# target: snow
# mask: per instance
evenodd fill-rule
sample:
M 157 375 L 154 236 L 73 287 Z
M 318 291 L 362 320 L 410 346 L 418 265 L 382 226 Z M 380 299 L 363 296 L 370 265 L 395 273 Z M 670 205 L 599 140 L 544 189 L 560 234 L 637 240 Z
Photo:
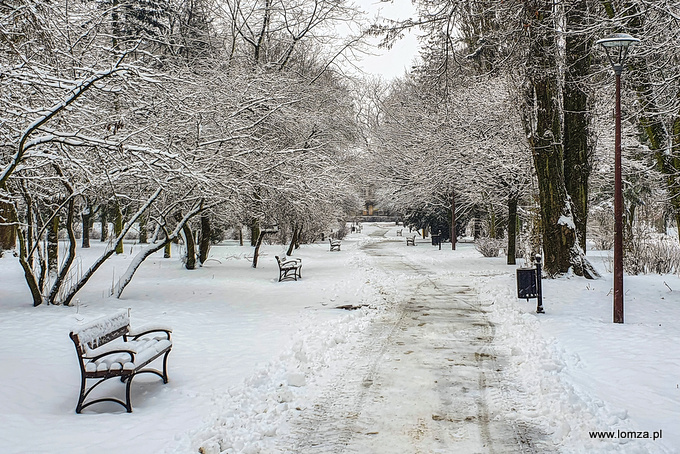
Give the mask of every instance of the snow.
M 458 319 L 459 333 L 488 338 L 478 358 L 497 357 L 487 375 L 497 374 L 502 387 L 488 387 L 486 407 L 491 423 L 527 429 L 543 452 L 586 453 L 680 453 L 680 326 L 680 277 L 673 275 L 625 276 L 625 324 L 612 324 L 612 278 L 606 252 L 588 251 L 588 256 L 604 277 L 594 281 L 571 276 L 543 281 L 545 314 L 535 314 L 536 302 L 516 299 L 515 266 L 504 265 L 505 258 L 483 258 L 471 244 L 459 243 L 455 252 L 444 243 L 441 250 L 424 241 L 408 249 L 396 226 L 367 224 L 362 231 L 344 238 L 342 252 L 330 252 L 327 241 L 303 246 L 293 254 L 305 261 L 303 279 L 279 283 L 275 256 L 283 253 L 284 245 L 263 245 L 257 270 L 250 267 L 252 248 L 229 242 L 212 248 L 211 257 L 201 269 L 184 270 L 175 249 L 172 259 L 162 259 L 162 251 L 146 260 L 119 300 L 109 297 L 112 279 L 126 269 L 140 245 L 126 244 L 127 254 L 110 258 L 78 295 L 78 307 L 33 307 L 17 259 L 6 253 L 0 260 L 0 386 L 0 445 L 3 453 L 75 453 L 107 452 L 113 442 L 119 450 L 132 453 L 263 453 L 294 452 L 300 427 L 337 394 L 352 399 L 354 382 L 362 389 L 379 388 L 386 398 L 375 402 L 366 397 L 345 452 L 484 452 L 470 426 L 455 420 L 425 397 L 413 402 L 407 397 L 419 392 L 421 382 L 447 379 L 451 400 L 465 398 L 455 387 L 457 370 L 450 346 L 452 332 L 445 319 L 436 324 L 437 310 L 448 301 L 431 289 L 453 295 L 453 288 L 463 288 L 493 329 L 481 336 L 477 324 Z M 154 375 L 136 377 L 132 387 L 133 414 L 114 404 L 102 403 L 75 414 L 80 375 L 70 329 L 129 308 L 132 327 L 148 323 L 173 327 L 173 349 L 169 357 L 169 383 L 165 385 Z M 103 253 L 103 243 L 93 241 L 91 250 L 78 250 L 86 267 Z M 397 320 L 397 308 L 417 304 L 425 309 Z M 590 438 L 591 431 L 616 431 L 616 439 Z M 444 438 L 464 450 L 441 449 Z M 409 418 L 428 413 L 429 420 L 411 424 Z M 110 383 L 106 391 L 123 392 L 121 383 Z M 430 436 L 428 430 L 436 426 L 449 431 Z M 409 337 L 414 329 L 425 330 L 417 337 Z M 353 372 L 369 370 L 353 379 Z M 396 425 L 404 430 L 388 432 Z

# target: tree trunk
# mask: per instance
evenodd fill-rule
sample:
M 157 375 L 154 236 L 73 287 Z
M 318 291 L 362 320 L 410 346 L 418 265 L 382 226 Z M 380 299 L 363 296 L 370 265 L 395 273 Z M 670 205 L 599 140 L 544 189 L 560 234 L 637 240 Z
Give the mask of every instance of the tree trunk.
M 256 246 L 260 236 L 260 230 L 259 225 L 257 221 L 253 220 L 251 226 L 250 225 L 251 235 L 250 234 L 251 238 L 250 237 L 251 242 L 251 246 Z
M 184 235 L 185 240 L 186 248 L 185 268 L 189 270 L 195 269 L 196 265 L 196 257 L 195 240 L 191 229 L 188 224 L 184 224 L 182 228 Z
M 293 224 L 292 229 L 292 234 L 290 243 L 286 253 L 286 256 L 291 256 L 295 245 L 298 233 L 298 231 L 297 224 Z
M 583 256 L 583 252 L 578 245 L 573 217 L 564 177 L 564 157 L 562 145 L 562 124 L 560 114 L 560 97 L 557 68 L 557 48 L 555 26 L 552 15 L 553 9 L 553 0 L 543 0 L 532 4 L 527 9 L 528 32 L 530 36 L 529 60 L 527 64 L 527 84 L 525 90 L 525 107 L 523 120 L 532 154 L 538 182 L 544 257 L 544 271 L 551 276 L 566 273 L 572 266 L 575 274 L 589 277 L 597 276 L 596 272 Z
M 201 228 L 201 232 L 199 244 L 199 260 L 202 265 L 208 258 L 210 248 L 211 244 L 211 232 L 210 219 L 208 215 L 204 212 L 200 218 Z
M 165 243 L 164 252 L 164 258 L 171 258 L 171 247 L 172 241 L 169 241 Z
M 257 240 L 255 246 L 254 254 L 253 258 L 252 267 L 255 268 L 257 267 L 258 259 L 259 255 L 259 251 L 264 238 L 265 234 L 264 232 L 260 232 Z
M 146 214 L 141 217 L 140 216 L 139 227 L 139 243 L 142 244 L 148 244 L 148 230 L 147 226 L 149 217 L 148 214 Z
M 103 204 L 100 209 L 101 209 L 100 219 L 101 227 L 101 236 L 100 241 L 105 243 L 108 238 L 108 204 Z
M 33 305 L 36 307 L 42 304 L 42 295 L 40 287 L 28 258 L 28 245 L 23 231 L 18 231 L 19 247 L 19 262 L 24 272 L 24 276 L 33 300 Z
M 17 234 L 16 225 L 14 224 L 13 213 L 15 213 L 13 205 L 7 202 L 0 201 L 0 252 L 4 250 L 11 250 L 16 248 L 16 244 Z
M 296 236 L 295 234 L 295 239 L 294 243 L 295 249 L 299 249 L 302 235 L 303 225 L 299 225 L 297 232 Z
M 510 195 L 508 201 L 508 229 L 507 248 L 507 265 L 516 265 L 516 239 L 517 217 L 517 210 L 518 200 L 517 195 Z
M 116 215 L 114 225 L 114 234 L 117 238 L 122 231 L 123 227 L 123 214 L 120 206 L 117 202 L 115 207 L 116 211 Z M 119 241 L 116 245 L 115 254 L 124 254 L 124 248 L 123 241 Z
M 91 214 L 90 208 L 88 205 L 83 211 L 81 215 L 82 231 L 82 239 L 81 248 L 90 248 L 90 234 L 89 230 L 90 230 L 91 219 L 92 215 Z
M 47 231 L 47 256 L 48 272 L 50 276 L 56 276 L 58 269 L 58 235 L 60 219 L 58 213 L 55 213 L 53 217 L 50 219 Z
M 72 264 L 75 259 L 76 253 L 76 239 L 73 226 L 75 214 L 75 202 L 73 197 L 71 197 L 67 209 L 67 213 L 66 228 L 69 241 L 67 254 L 61 268 L 56 276 L 46 300 L 47 304 L 53 304 L 57 303 L 57 297 L 60 290 L 65 281 Z
M 566 45 L 565 80 L 563 88 L 564 116 L 564 176 L 567 193 L 571 197 L 573 217 L 579 246 L 586 252 L 586 233 L 588 213 L 588 183 L 592 168 L 592 160 L 594 144 L 590 139 L 590 90 L 584 80 L 590 74 L 591 60 L 590 54 L 593 46 L 591 35 L 576 34 L 587 27 L 585 12 L 587 8 L 587 0 L 572 0 L 567 7 L 567 25 L 571 33 L 566 35 Z

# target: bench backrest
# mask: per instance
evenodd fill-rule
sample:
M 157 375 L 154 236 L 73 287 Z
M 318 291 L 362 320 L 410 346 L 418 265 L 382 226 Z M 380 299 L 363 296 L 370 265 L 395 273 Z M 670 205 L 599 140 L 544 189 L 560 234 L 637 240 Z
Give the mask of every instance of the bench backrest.
M 73 340 L 79 349 L 83 352 L 88 349 L 94 349 L 124 335 L 129 331 L 130 319 L 128 310 L 124 309 L 112 315 L 106 316 L 99 318 L 73 329 L 70 335 Z

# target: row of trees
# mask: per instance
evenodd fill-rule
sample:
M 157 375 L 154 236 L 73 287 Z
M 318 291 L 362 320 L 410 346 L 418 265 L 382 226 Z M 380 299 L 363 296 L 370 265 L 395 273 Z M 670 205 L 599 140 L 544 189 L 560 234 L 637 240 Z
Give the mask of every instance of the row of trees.
M 660 205 L 665 217 L 680 227 L 680 202 L 678 180 L 680 169 L 680 64 L 680 3 L 643 0 L 594 0 L 466 1 L 433 0 L 417 1 L 418 18 L 374 28 L 374 33 L 385 34 L 387 43 L 408 28 L 419 27 L 424 32 L 422 61 L 405 81 L 395 84 L 388 95 L 376 98 L 370 118 L 375 132 L 374 150 L 390 153 L 397 149 L 403 156 L 384 172 L 384 180 L 396 183 L 386 197 L 397 210 L 421 214 L 456 204 L 463 217 L 486 213 L 491 225 L 489 235 L 495 235 L 499 207 L 506 207 L 505 223 L 514 242 L 515 208 L 538 206 L 545 271 L 553 275 L 573 269 L 576 274 L 593 277 L 597 274 L 585 257 L 586 230 L 592 203 L 608 204 L 611 200 L 613 174 L 608 155 L 613 149 L 613 79 L 603 51 L 597 48 L 594 41 L 614 32 L 627 32 L 641 39 L 643 44 L 634 50 L 624 75 L 624 100 L 627 224 L 632 224 L 636 208 L 644 202 L 639 196 L 660 181 L 658 188 L 664 195 Z M 509 244 L 509 260 L 514 261 L 513 245 Z
M 109 256 L 122 252 L 122 240 L 135 225 L 150 242 L 119 281 L 116 292 L 119 296 L 144 258 L 182 236 L 187 246 L 186 268 L 192 268 L 208 256 L 210 224 L 250 226 L 256 239 L 262 225 L 279 224 L 299 233 L 303 229 L 322 231 L 336 225 L 348 208 L 359 205 L 354 192 L 355 144 L 359 137 L 349 85 L 332 70 L 333 63 L 356 38 L 325 42 L 326 31 L 341 21 L 353 20 L 353 11 L 342 2 L 327 0 L 304 2 L 276 0 L 186 1 L 58 1 L 10 0 L 0 4 L 0 250 L 15 248 L 35 304 L 68 304 Z M 84 272 L 73 266 L 76 255 L 75 225 L 81 221 L 86 233 L 95 215 L 113 217 L 114 234 L 103 254 Z M 66 251 L 58 251 L 58 231 L 66 231 Z M 197 227 L 202 235 L 198 252 L 193 249 Z
M 363 32 L 352 34 L 359 13 L 343 0 L 163 0 L 48 1 L 8 0 L 0 4 L 0 250 L 15 247 L 35 304 L 67 304 L 108 257 L 122 251 L 122 239 L 135 225 L 150 243 L 133 261 L 115 289 L 119 296 L 144 258 L 182 236 L 187 246 L 186 267 L 192 268 L 207 258 L 211 225 L 246 225 L 254 242 L 261 241 L 271 224 L 290 234 L 291 246 L 306 232 L 325 231 L 361 204 L 356 195 L 369 178 L 383 191 L 386 204 L 414 224 L 423 223 L 456 237 L 455 227 L 474 217 L 487 216 L 490 237 L 508 231 L 508 259 L 513 262 L 516 220 L 537 207 L 539 221 L 530 225 L 541 234 L 545 270 L 552 275 L 573 270 L 590 278 L 596 274 L 585 258 L 585 236 L 592 202 L 606 207 L 613 191 L 606 153 L 611 152 L 613 89 L 608 65 L 593 41 L 612 32 L 625 31 L 643 39 L 625 74 L 627 225 L 648 199 L 661 196 L 666 214 L 680 224 L 680 196 L 677 181 L 680 164 L 680 93 L 678 3 L 643 0 L 416 1 L 419 16 L 408 21 L 382 24 L 370 29 L 390 43 L 407 29 L 419 27 L 422 39 L 421 61 L 408 76 L 387 86 L 374 80 L 357 87 L 339 71 L 341 61 L 360 49 Z M 114 220 L 113 238 L 103 255 L 85 272 L 74 270 L 76 252 L 75 225 L 80 222 L 85 235 L 94 216 Z M 66 231 L 67 251 L 58 252 L 59 230 Z

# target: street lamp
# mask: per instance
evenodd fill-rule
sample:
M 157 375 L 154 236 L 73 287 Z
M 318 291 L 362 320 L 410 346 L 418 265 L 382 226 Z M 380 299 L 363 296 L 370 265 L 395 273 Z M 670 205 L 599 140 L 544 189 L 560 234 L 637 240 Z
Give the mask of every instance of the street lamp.
M 608 58 L 614 70 L 616 78 L 615 140 L 615 183 L 614 206 L 614 295 L 613 323 L 624 323 L 623 296 L 623 223 L 622 219 L 623 207 L 622 184 L 621 143 L 621 118 L 620 95 L 620 78 L 625 60 L 630 47 L 640 42 L 640 40 L 624 33 L 616 33 L 596 42 L 604 47 Z

